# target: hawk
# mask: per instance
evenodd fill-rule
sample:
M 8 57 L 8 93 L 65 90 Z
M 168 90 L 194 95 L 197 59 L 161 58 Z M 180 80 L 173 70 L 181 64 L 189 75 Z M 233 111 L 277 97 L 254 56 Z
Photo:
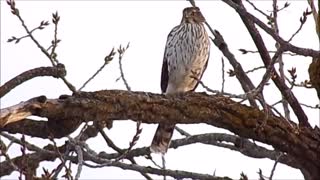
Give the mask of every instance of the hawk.
M 172 29 L 167 38 L 163 61 L 161 79 L 161 87 L 162 93 L 169 94 L 181 93 L 195 90 L 199 82 L 197 79 L 201 79 L 202 76 L 207 66 L 208 60 L 209 59 L 210 43 L 208 35 L 204 26 L 205 19 L 198 7 L 188 7 L 183 10 L 183 16 L 180 24 Z M 150 147 L 151 152 L 160 153 L 164 154 L 167 152 L 173 133 L 175 125 L 169 122 L 159 124 Z

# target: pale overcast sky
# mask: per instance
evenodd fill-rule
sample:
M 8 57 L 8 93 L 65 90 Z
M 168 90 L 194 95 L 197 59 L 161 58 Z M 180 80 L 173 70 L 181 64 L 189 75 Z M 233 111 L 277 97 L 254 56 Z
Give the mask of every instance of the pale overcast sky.
M 130 46 L 124 56 L 123 63 L 124 71 L 132 90 L 160 93 L 160 77 L 163 53 L 167 35 L 172 28 L 180 23 L 183 7 L 190 6 L 189 2 L 182 1 L 22 1 L 17 1 L 17 7 L 30 29 L 37 26 L 42 20 L 51 20 L 51 13 L 58 11 L 61 18 L 58 29 L 58 38 L 62 40 L 57 49 L 58 60 L 67 67 L 67 79 L 78 88 L 103 64 L 104 58 L 113 47 L 125 46 L 130 41 Z M 179 148 L 175 150 L 170 149 L 166 157 L 167 169 L 178 169 L 211 174 L 215 171 L 217 176 L 228 176 L 234 178 L 239 178 L 242 171 L 251 179 L 258 178 L 257 170 L 261 168 L 265 175 L 269 175 L 274 163 L 270 160 L 247 158 L 239 153 L 226 149 L 203 145 L 193 145 Z M 5 1 L 1 1 L 1 84 L 7 81 L 20 73 L 32 68 L 51 65 L 49 61 L 29 39 L 23 39 L 19 44 L 7 43 L 7 39 L 13 36 L 19 37 L 25 35 L 24 30 L 16 17 L 12 15 Z M 245 71 L 262 64 L 258 55 L 243 55 L 237 50 L 241 48 L 252 50 L 256 50 L 252 40 L 235 11 L 225 4 L 219 1 L 201 1 L 196 3 L 201 9 L 208 22 L 223 35 L 230 49 L 242 65 Z M 71 94 L 61 80 L 46 77 L 33 79 L 19 86 L 1 99 L 1 108 L 13 105 L 35 96 L 44 95 L 50 98 L 57 98 L 60 94 Z M 287 40 L 299 26 L 299 18 L 308 6 L 307 1 L 292 1 L 289 8 L 279 13 L 280 34 Z M 104 89 L 126 89 L 121 81 L 115 82 L 119 75 L 117 55 L 113 62 L 108 65 L 84 90 L 93 91 Z M 209 65 L 203 79 L 206 85 L 217 90 L 221 90 L 221 58 L 223 54 L 212 44 Z M 141 174 L 110 167 L 99 169 L 90 170 L 86 167 L 81 175 L 82 179 L 102 178 L 106 179 L 125 178 L 142 178 Z M 127 147 L 129 142 L 135 131 L 135 123 L 130 121 L 114 122 L 114 128 L 107 132 L 121 148 Z M 309 48 L 318 49 L 313 18 L 309 16 L 308 20 L 299 35 L 293 40 L 293 44 Z M 312 58 L 299 57 L 285 57 L 286 70 L 297 66 L 298 82 L 308 79 L 307 69 Z M 279 179 L 301 179 L 303 175 L 298 171 L 280 163 L 276 170 L 274 178 Z M 156 125 L 143 125 L 143 132 L 136 147 L 149 146 L 151 142 Z M 298 99 L 305 104 L 316 105 L 318 101 L 314 90 L 305 90 L 297 89 Z M 228 132 L 223 130 L 204 125 L 179 125 L 192 134 L 210 132 Z M 48 48 L 53 37 L 53 25 L 34 34 L 41 44 Z M 234 77 L 230 77 L 226 76 L 225 92 L 242 94 L 241 87 Z M 274 93 L 274 85 L 265 88 L 268 103 L 272 104 L 278 101 L 281 97 L 279 93 Z M 98 152 L 108 149 L 102 138 L 90 139 L 91 147 Z M 304 108 L 309 116 L 311 125 L 318 124 L 319 115 L 317 111 Z M 255 1 L 256 6 L 265 10 L 272 10 L 272 1 Z M 256 73 L 250 75 L 255 83 L 259 83 L 265 70 L 261 70 Z M 274 44 L 270 37 L 265 36 L 269 49 L 274 51 Z M 33 142 L 44 142 L 40 139 L 32 138 Z M 232 69 L 226 60 L 226 70 Z M 16 178 L 18 173 L 13 173 L 9 178 Z M 17 145 L 16 151 L 10 152 L 21 154 Z M 138 162 L 145 162 L 142 158 L 138 158 Z M 280 1 L 279 6 L 283 5 L 286 1 Z M 174 138 L 180 137 L 176 132 Z M 253 13 L 262 18 L 257 12 Z M 201 87 L 197 91 L 204 91 Z M 307 97 L 301 93 L 308 93 Z M 53 167 L 51 161 L 48 166 Z M 246 4 L 249 10 L 253 9 Z M 155 159 L 160 163 L 160 158 Z M 145 165 L 151 165 L 148 161 Z

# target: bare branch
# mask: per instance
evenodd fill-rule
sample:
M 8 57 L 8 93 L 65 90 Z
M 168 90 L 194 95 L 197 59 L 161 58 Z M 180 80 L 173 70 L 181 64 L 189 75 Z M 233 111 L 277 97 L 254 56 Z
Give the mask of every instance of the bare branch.
M 125 52 L 129 47 L 129 42 L 125 48 L 120 45 L 119 50 L 118 48 L 119 58 L 119 64 L 120 72 L 121 76 L 120 77 L 125 85 L 127 90 L 130 91 L 131 91 L 131 89 L 124 75 L 122 64 L 122 59 Z
M 61 162 L 61 164 L 65 170 L 65 174 L 62 176 L 64 177 L 68 179 L 68 180 L 72 180 L 73 179 L 71 173 L 71 169 L 67 167 L 66 162 L 66 158 L 65 160 L 66 154 L 65 156 L 63 152 L 60 152 L 60 148 L 57 145 L 54 139 L 52 138 L 54 137 L 49 136 L 50 141 L 53 143 L 53 149 L 57 155 L 58 159 L 59 158 Z
M 221 58 L 222 67 L 221 72 L 222 70 L 222 83 L 221 92 L 223 93 L 224 92 L 225 78 L 225 69 L 224 58 Z
M 17 16 L 26 32 L 28 35 L 37 46 L 42 52 L 42 53 L 46 55 L 51 62 L 53 66 L 55 66 L 55 62 L 52 59 L 50 55 L 42 45 L 40 45 L 40 43 L 36 40 L 32 34 L 32 33 L 26 25 L 24 20 L 22 18 L 19 12 L 19 10 L 15 5 L 15 1 L 13 0 L 7 0 L 7 2 L 11 9 L 12 15 L 13 13 L 16 17 Z
M 254 54 L 255 53 L 259 53 L 259 51 L 255 50 L 256 51 L 252 50 L 241 49 L 243 48 L 239 49 L 239 50 L 242 54 L 253 53 Z M 297 56 L 297 54 L 289 52 L 283 52 L 283 55 Z M 278 51 L 274 51 L 270 50 L 267 52 L 271 53 L 275 53 Z
M 176 130 L 182 135 L 188 137 L 192 135 L 190 134 L 184 130 L 180 128 L 177 126 L 175 126 L 175 130 Z
M 140 137 L 140 135 L 142 131 L 141 125 L 141 121 L 137 121 L 136 126 L 136 132 L 132 139 L 133 140 L 129 143 L 129 147 L 125 150 L 126 151 L 122 153 L 122 155 L 117 158 L 116 161 L 118 161 L 126 157 L 126 156 L 131 149 L 132 151 L 132 149 L 139 139 Z
M 281 153 L 280 153 L 276 160 L 275 161 L 275 162 L 271 171 L 271 173 L 269 179 L 270 180 L 272 180 L 276 167 L 279 161 L 279 160 L 283 154 Z
M 84 161 L 83 158 L 83 152 L 80 146 L 76 144 L 78 143 L 76 141 L 78 140 L 75 140 L 70 137 L 68 137 L 70 144 L 71 142 L 74 147 L 77 154 L 78 160 L 78 164 L 77 162 L 78 166 L 77 171 L 75 176 L 75 180 L 78 180 L 80 178 L 80 174 L 81 174 Z
M 266 67 L 264 66 L 259 66 L 257 67 L 256 67 L 252 69 L 246 71 L 245 73 L 248 73 L 246 74 L 254 72 L 258 70 L 263 69 Z
M 165 175 L 170 176 L 176 179 L 180 179 L 187 178 L 196 179 L 225 180 L 231 180 L 231 178 L 225 177 L 221 177 L 213 176 L 206 174 L 202 174 L 184 171 L 176 170 L 171 170 L 167 169 L 165 170 L 149 167 L 142 166 L 131 164 L 127 164 L 116 161 L 112 162 L 108 161 L 104 159 L 88 155 L 87 158 L 92 161 L 100 165 L 91 165 L 87 163 L 84 164 L 89 167 L 96 168 L 110 166 L 118 167 L 125 170 L 133 170 L 139 172 L 154 174 L 159 175 Z
M 303 15 L 300 19 L 300 25 L 299 27 L 294 34 L 291 34 L 293 35 L 289 38 L 288 42 L 292 41 L 292 40 L 301 30 L 307 19 L 307 16 L 311 14 L 313 12 L 309 12 L 307 8 L 305 12 L 303 12 Z
M 249 0 L 246 0 L 246 2 L 250 4 L 254 9 L 255 10 L 257 11 L 264 16 L 269 20 L 273 18 L 269 15 L 268 15 L 261 10 L 255 6 L 256 5 Z
M 302 103 L 300 103 L 301 105 L 311 109 L 320 109 L 320 105 L 318 104 L 313 106 Z
M 23 39 L 31 36 L 28 34 L 21 37 L 18 37 L 18 38 L 14 36 L 13 36 L 6 41 L 8 42 L 13 42 L 13 40 L 16 44 L 18 43 Z M 41 21 L 40 25 L 37 27 L 31 30 L 30 33 L 32 33 L 36 31 L 37 30 L 41 30 L 45 28 L 45 27 L 49 25 L 49 22 L 47 21 Z
M 60 19 L 60 15 L 59 17 L 58 12 L 52 14 L 52 21 L 54 25 L 54 40 L 50 43 L 52 44 L 52 48 L 51 51 L 50 56 L 55 63 L 58 63 L 58 60 L 56 59 L 57 55 L 55 51 L 57 46 L 60 41 L 57 37 L 57 33 L 58 23 Z
M 188 93 L 181 95 L 166 96 L 142 92 L 130 92 L 115 90 L 112 91 L 84 92 L 78 93 L 73 96 L 64 99 L 48 100 L 43 103 L 29 101 L 29 104 L 26 104 L 22 107 L 32 107 L 33 104 L 37 105 L 36 112 L 29 108 L 22 108 L 23 112 L 29 112 L 36 116 L 47 117 L 49 121 L 57 121 L 56 118 L 59 117 L 60 121 L 72 121 L 78 119 L 85 121 L 92 120 L 97 121 L 130 119 L 136 121 L 141 121 L 145 123 L 164 123 L 168 121 L 176 124 L 183 123 L 187 124 L 194 123 L 206 123 L 218 127 L 227 129 L 240 136 L 246 138 L 251 138 L 257 141 L 270 144 L 276 149 L 287 153 L 294 157 L 297 162 L 303 162 L 305 167 L 309 168 L 316 167 L 318 162 L 313 160 L 320 152 L 316 144 L 320 141 L 320 137 L 314 136 L 310 137 L 309 134 L 317 134 L 315 129 L 306 127 L 299 129 L 299 134 L 293 125 L 285 120 L 269 114 L 267 121 L 265 112 L 240 104 L 222 96 L 211 96 L 199 93 Z M 9 112 L 10 117 L 14 117 L 17 112 Z M 263 128 L 258 127 L 264 123 Z M 0 121 L 4 121 L 1 117 Z
M 217 31 L 212 31 L 214 30 L 210 31 L 214 34 L 215 38 L 216 39 L 211 39 L 217 47 L 221 50 L 224 55 L 229 61 L 232 66 L 233 66 L 235 74 L 245 93 L 246 93 L 255 88 L 255 87 L 250 79 L 244 71 L 241 65 L 236 59 L 233 54 L 229 51 L 228 47 L 224 40 L 222 35 Z M 252 97 L 249 97 L 249 103 L 255 107 L 257 107 L 257 105 L 255 101 Z M 209 27 L 211 26 L 207 23 L 206 25 Z
M 88 79 L 79 89 L 78 91 L 80 91 L 92 80 L 103 70 L 103 68 L 113 60 L 114 56 L 117 53 L 114 51 L 114 47 L 109 54 L 109 55 L 106 56 L 104 60 L 104 64 Z
M 270 28 L 260 20 L 248 12 L 246 10 L 244 6 L 236 3 L 232 0 L 221 0 L 237 11 L 241 16 L 246 18 L 247 20 L 251 21 L 256 24 L 272 37 L 283 47 L 285 51 L 289 51 L 300 55 L 307 56 L 315 57 L 315 58 L 320 56 L 320 51 L 318 51 L 311 49 L 298 47 L 293 45 L 289 43 L 279 36 L 275 34 L 271 27 Z
M 279 53 L 278 55 L 277 52 L 274 56 L 274 57 L 277 55 L 276 59 L 279 63 L 279 71 L 280 79 L 281 83 L 285 84 L 284 66 L 282 52 L 281 46 L 277 41 L 275 45 L 276 47 L 276 48 Z M 277 5 L 278 0 L 273 0 L 272 7 L 273 5 L 273 10 L 272 12 L 273 16 L 273 20 L 271 24 L 271 26 L 275 33 L 276 34 L 279 36 L 279 32 L 278 17 L 278 3 Z M 282 99 L 282 104 L 284 111 L 284 112 L 286 119 L 290 120 L 290 116 L 289 105 L 288 101 L 286 100 L 284 96 L 282 96 L 283 100 Z M 273 68 L 273 63 L 269 63 L 271 64 L 268 66 L 272 65 Z M 288 42 L 290 42 L 289 40 Z M 281 52 L 280 50 L 281 49 Z
M 41 67 L 29 70 L 25 72 L 24 72 L 10 80 L 0 87 L 0 98 L 7 94 L 9 92 L 16 87 L 21 84 L 33 78 L 43 76 L 51 76 L 55 78 L 58 78 L 66 75 L 66 71 L 64 65 L 60 64 L 59 64 L 55 67 Z
M 119 153 L 115 159 L 118 160 L 125 158 L 129 160 L 132 164 L 137 164 L 137 163 L 134 159 L 134 157 L 127 157 L 127 155 L 130 151 L 122 149 L 115 145 L 114 143 L 107 135 L 103 130 L 103 129 L 97 122 L 96 125 L 95 125 L 98 130 L 108 145 L 110 147 L 118 153 Z M 151 180 L 152 178 L 146 173 L 142 172 L 141 175 L 145 177 L 146 179 Z M 140 121 L 137 121 L 137 127 L 139 123 L 140 125 Z M 134 147 L 132 146 L 130 150 Z
M 58 65 L 58 61 L 56 59 L 56 53 L 54 53 L 53 52 L 52 57 L 49 53 L 38 41 L 32 34 L 32 33 L 26 25 L 19 12 L 19 10 L 15 5 L 15 1 L 13 0 L 7 0 L 7 4 L 10 6 L 12 14 L 13 14 L 18 17 L 18 18 L 21 23 L 27 34 L 36 45 L 47 58 L 49 59 L 53 66 L 57 66 Z M 60 77 L 69 89 L 71 91 L 75 94 L 76 90 L 74 86 L 63 76 L 60 76 Z M 55 27 L 55 35 L 54 46 L 56 46 L 58 42 L 58 41 L 56 38 L 56 31 L 57 29 Z M 60 18 L 56 13 L 56 19 L 54 18 L 56 24 L 56 26 Z
M 244 139 L 243 140 L 239 137 L 234 135 L 218 133 L 209 133 L 207 134 L 203 134 L 195 135 L 180 139 L 173 140 L 171 143 L 170 148 L 178 149 L 180 147 L 197 143 L 200 143 L 208 145 L 212 145 L 225 148 L 232 150 L 237 151 L 249 157 L 256 158 L 268 158 L 272 160 L 276 160 L 279 155 L 279 152 L 267 149 L 263 147 L 259 146 L 252 142 L 248 140 Z M 127 157 L 149 156 L 150 151 L 148 147 L 134 149 L 128 153 Z M 287 155 L 283 155 L 279 160 L 279 162 L 298 168 L 296 163 L 291 157 Z M 118 153 L 112 154 L 100 153 L 100 157 L 108 159 L 116 159 L 119 155 Z M 160 167 L 159 164 L 155 166 Z
M 247 13 L 247 12 L 240 0 L 237 5 L 233 2 L 229 0 L 222 0 L 225 2 L 236 9 L 245 25 L 247 28 L 252 38 L 260 53 L 261 58 L 265 65 L 266 66 L 268 66 L 272 60 L 265 45 L 263 40 L 259 32 L 255 26 L 253 19 L 258 19 L 253 16 L 253 17 L 249 16 L 252 14 Z M 293 110 L 298 119 L 301 126 L 311 127 L 308 121 L 308 118 L 303 110 L 300 105 L 298 101 L 292 92 L 282 80 L 281 82 L 281 78 L 278 74 L 273 67 L 272 69 L 273 75 L 274 75 L 272 79 L 275 84 L 280 91 L 281 93 L 288 102 Z M 277 41 L 280 45 L 280 46 L 284 52 L 285 51 L 287 47 L 284 46 L 283 42 L 279 41 Z M 272 31 L 272 36 L 276 34 Z M 288 43 L 286 43 L 286 46 L 289 46 Z M 268 30 L 270 29 L 267 26 Z M 276 35 L 278 38 L 279 36 Z M 264 30 L 266 30 L 265 27 Z M 250 17 L 252 18 L 247 18 Z

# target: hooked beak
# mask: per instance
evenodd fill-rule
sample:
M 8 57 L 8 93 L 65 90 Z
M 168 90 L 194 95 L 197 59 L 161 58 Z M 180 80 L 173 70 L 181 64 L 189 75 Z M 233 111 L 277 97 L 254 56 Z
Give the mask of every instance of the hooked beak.
M 204 17 L 200 11 L 196 12 L 196 13 L 195 17 L 197 22 L 205 22 L 206 21 Z

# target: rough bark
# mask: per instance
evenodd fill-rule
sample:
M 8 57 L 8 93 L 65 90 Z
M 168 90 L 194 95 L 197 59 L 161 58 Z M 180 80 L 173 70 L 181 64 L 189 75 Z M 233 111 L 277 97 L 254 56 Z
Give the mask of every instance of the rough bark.
M 208 95 L 204 93 L 192 93 L 170 96 L 141 92 L 130 92 L 118 90 L 111 90 L 109 91 L 85 92 L 78 93 L 72 96 L 62 96 L 58 99 L 53 99 L 35 98 L 28 102 L 23 103 L 26 108 L 20 108 L 25 112 L 27 111 L 36 116 L 48 118 L 47 126 L 51 134 L 50 135 L 61 137 L 67 134 L 62 134 L 64 128 L 77 127 L 79 122 L 94 121 L 101 121 L 124 120 L 130 119 L 134 121 L 141 121 L 145 123 L 164 123 L 169 121 L 180 124 L 204 123 L 229 130 L 234 133 L 242 137 L 252 139 L 273 146 L 275 150 L 285 153 L 293 158 L 304 175 L 308 179 L 315 179 L 320 177 L 320 133 L 318 128 L 300 127 L 294 123 L 273 115 L 267 115 L 262 111 L 256 108 L 249 107 L 234 101 L 226 97 L 215 95 Z M 0 122 L 10 120 L 15 115 L 8 112 L 2 115 Z M 53 133 L 57 133 L 56 128 L 60 130 L 58 134 Z M 40 102 L 36 102 L 35 99 L 40 99 Z M 5 126 L 2 130 L 6 130 Z

